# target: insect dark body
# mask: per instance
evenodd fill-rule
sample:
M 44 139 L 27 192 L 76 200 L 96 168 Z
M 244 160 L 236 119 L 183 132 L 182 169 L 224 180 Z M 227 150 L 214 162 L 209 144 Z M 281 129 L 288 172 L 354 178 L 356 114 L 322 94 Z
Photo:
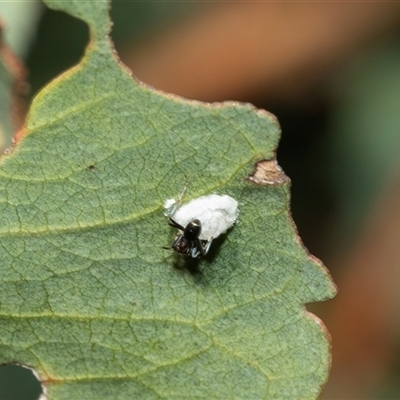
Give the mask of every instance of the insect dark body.
M 173 227 L 179 229 L 177 230 L 182 231 L 175 237 L 174 241 L 170 247 L 163 247 L 166 249 L 172 249 L 178 253 L 189 257 L 196 258 L 200 256 L 204 256 L 208 253 L 212 240 L 202 240 L 199 238 L 201 231 L 201 223 L 199 219 L 194 219 L 188 223 L 185 228 L 179 224 L 170 217 L 168 224 Z

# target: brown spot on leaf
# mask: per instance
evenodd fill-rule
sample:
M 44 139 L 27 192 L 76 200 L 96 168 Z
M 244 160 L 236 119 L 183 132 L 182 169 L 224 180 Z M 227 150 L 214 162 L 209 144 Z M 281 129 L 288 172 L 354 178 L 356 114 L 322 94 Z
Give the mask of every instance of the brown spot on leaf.
M 8 46 L 7 47 L 3 39 L 3 27 L 0 20 L 0 59 L 4 70 L 3 72 L 4 78 L 10 87 L 11 94 L 11 98 L 9 106 L 10 120 L 14 134 L 22 127 L 26 112 L 26 106 L 24 98 L 30 88 L 26 80 L 27 73 L 23 64 Z M 18 139 L 23 135 L 19 134 Z
M 280 185 L 291 182 L 290 180 L 285 174 L 275 159 L 270 160 L 263 160 L 256 163 L 255 168 L 252 175 L 248 177 L 249 180 L 257 184 L 264 185 Z

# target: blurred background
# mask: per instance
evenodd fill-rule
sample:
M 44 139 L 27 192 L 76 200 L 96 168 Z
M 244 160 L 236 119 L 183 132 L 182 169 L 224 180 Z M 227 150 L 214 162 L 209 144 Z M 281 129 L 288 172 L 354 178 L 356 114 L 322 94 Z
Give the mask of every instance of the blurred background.
M 278 161 L 292 181 L 292 213 L 303 241 L 310 252 L 324 261 L 339 288 L 339 296 L 328 302 L 308 305 L 308 309 L 321 317 L 332 335 L 333 358 L 331 375 L 321 399 L 400 399 L 400 81 L 400 2 L 308 2 L 304 1 L 282 2 L 195 2 L 139 2 L 133 1 L 113 1 L 111 14 L 114 24 L 112 36 L 121 59 L 140 80 L 156 88 L 188 98 L 210 102 L 230 100 L 249 102 L 276 115 L 282 127 L 282 136 L 277 155 Z M 3 125 L 11 132 L 20 127 L 31 98 L 53 78 L 78 62 L 88 41 L 88 30 L 84 23 L 65 14 L 46 9 L 39 1 L 0 3 L 0 14 L 2 30 L 0 85 L 12 85 L 17 96 L 5 99 L 13 108 L 13 118 Z M 0 399 L 35 399 L 40 391 L 39 386 L 26 388 L 17 374 L 17 385 L 9 378 L 10 374 L 27 373 L 35 386 L 31 372 L 16 366 L 0 367 Z M 8 50 L 9 45 L 25 66 L 25 68 Z

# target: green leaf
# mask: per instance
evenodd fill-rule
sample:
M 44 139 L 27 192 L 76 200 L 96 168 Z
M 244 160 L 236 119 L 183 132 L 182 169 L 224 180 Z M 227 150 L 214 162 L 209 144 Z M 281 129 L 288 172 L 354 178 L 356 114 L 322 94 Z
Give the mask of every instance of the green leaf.
M 289 183 L 273 161 L 279 137 L 279 126 L 272 116 L 251 106 L 234 103 L 211 105 L 189 101 L 160 93 L 135 81 L 119 63 L 106 36 L 110 26 L 106 1 L 87 2 L 65 1 L 46 1 L 49 6 L 65 10 L 89 23 L 92 39 L 80 64 L 51 83 L 35 98 L 26 125 L 27 133 L 12 153 L 0 159 L 0 260 L 0 363 L 17 362 L 34 368 L 47 388 L 49 399 L 214 398 L 316 398 L 326 380 L 329 367 L 329 344 L 324 328 L 318 319 L 305 311 L 304 304 L 333 297 L 335 290 L 327 272 L 317 260 L 309 256 L 298 238 L 289 213 Z M 229 194 L 240 203 L 240 220 L 229 232 L 216 240 L 208 257 L 199 262 L 181 258 L 161 248 L 171 243 L 174 233 L 163 214 L 163 200 L 179 195 L 187 180 L 189 187 L 184 201 L 210 193 Z M 256 161 L 271 160 L 261 163 L 253 180 L 246 179 L 252 172 Z

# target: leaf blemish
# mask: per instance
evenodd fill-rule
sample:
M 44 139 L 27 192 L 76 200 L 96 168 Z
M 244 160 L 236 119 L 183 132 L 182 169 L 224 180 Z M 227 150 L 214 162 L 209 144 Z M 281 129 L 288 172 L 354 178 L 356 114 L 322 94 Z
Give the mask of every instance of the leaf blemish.
M 284 172 L 275 159 L 270 160 L 263 160 L 256 163 L 253 172 L 247 179 L 256 184 L 263 185 L 280 185 L 285 184 L 290 182 L 289 176 L 286 176 Z

